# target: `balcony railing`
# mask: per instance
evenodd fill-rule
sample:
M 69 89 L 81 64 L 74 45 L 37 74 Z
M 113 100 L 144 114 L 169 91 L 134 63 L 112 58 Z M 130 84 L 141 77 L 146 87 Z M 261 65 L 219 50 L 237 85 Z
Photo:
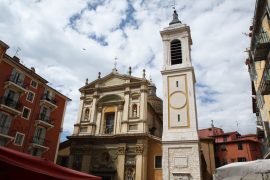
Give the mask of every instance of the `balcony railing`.
M 53 97 L 49 95 L 45 94 L 42 96 L 42 100 L 45 100 L 50 102 L 56 105 L 56 101 L 54 97 Z
M 266 95 L 270 94 L 270 71 L 269 62 L 267 59 L 265 66 L 262 77 L 260 84 L 259 90 L 260 89 L 262 95 Z
M 38 121 L 36 121 L 38 124 L 47 128 L 51 128 L 54 127 L 54 121 L 51 117 L 46 115 L 47 114 L 41 113 L 37 115 L 37 119 L 36 120 Z
M 262 33 L 258 33 L 253 40 L 252 43 L 251 47 L 253 59 L 254 61 L 258 61 L 265 60 L 267 57 L 268 53 L 270 49 L 270 40 L 267 33 L 265 32 L 260 32 Z
M 105 134 L 113 134 L 113 125 L 106 125 L 105 132 Z
M 39 136 L 34 136 L 33 139 L 33 143 L 36 144 L 43 146 L 44 146 L 45 142 L 45 138 L 37 137 Z
M 1 97 L 0 99 L 0 103 L 16 110 L 20 110 L 21 108 L 21 104 L 17 101 L 13 100 L 12 98 L 6 97 Z
M 34 136 L 32 140 L 32 146 L 35 148 L 39 148 L 44 150 L 48 150 L 49 148 L 49 144 L 48 146 L 49 140 L 48 142 L 45 138 L 37 137 L 39 136 Z
M 25 89 L 26 89 L 26 85 L 24 83 L 22 79 L 18 79 L 15 75 L 11 75 L 8 80 L 9 81 L 10 81 L 20 86 Z
M 0 133 L 6 135 L 8 135 L 10 127 L 4 126 L 0 126 Z
M 53 120 L 54 119 L 50 118 L 50 116 L 45 115 L 47 114 L 41 113 L 38 115 L 38 120 L 40 120 L 47 123 L 52 124 L 53 124 Z

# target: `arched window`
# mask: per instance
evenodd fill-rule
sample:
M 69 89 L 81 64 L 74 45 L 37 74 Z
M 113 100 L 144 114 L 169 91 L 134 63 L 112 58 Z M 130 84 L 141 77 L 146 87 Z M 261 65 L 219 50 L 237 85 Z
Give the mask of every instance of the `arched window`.
M 132 117 L 137 117 L 137 104 L 133 104 L 132 107 Z
M 176 39 L 172 41 L 171 44 L 171 65 L 180 64 L 182 63 L 182 54 L 181 41 L 177 39 Z
M 85 111 L 84 116 L 84 120 L 87 121 L 89 117 L 89 109 L 88 107 Z

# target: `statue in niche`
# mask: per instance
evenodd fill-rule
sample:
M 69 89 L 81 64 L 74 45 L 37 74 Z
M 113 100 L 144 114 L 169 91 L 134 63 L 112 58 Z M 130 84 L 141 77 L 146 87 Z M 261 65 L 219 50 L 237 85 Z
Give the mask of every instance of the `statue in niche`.
M 89 109 L 88 107 L 85 111 L 84 116 L 84 120 L 87 121 L 89 117 Z
M 132 117 L 137 117 L 137 106 L 138 105 L 134 104 L 132 106 Z

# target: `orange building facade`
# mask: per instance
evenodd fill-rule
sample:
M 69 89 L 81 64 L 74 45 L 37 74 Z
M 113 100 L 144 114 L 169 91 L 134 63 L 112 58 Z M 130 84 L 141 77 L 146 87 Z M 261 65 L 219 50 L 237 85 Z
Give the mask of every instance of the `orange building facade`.
M 43 157 L 51 161 L 55 161 L 59 142 L 60 135 L 62 128 L 66 104 L 70 99 L 60 93 L 47 85 L 48 81 L 47 81 L 36 73 L 34 68 L 29 69 L 20 63 L 20 59 L 16 57 L 11 57 L 6 54 L 6 50 L 10 47 L 0 40 L 0 120 L 0 146 L 4 146 L 22 152 Z
M 208 128 L 200 130 L 199 129 L 199 134 L 200 138 L 211 137 L 215 140 L 214 146 L 215 148 L 215 161 L 216 167 L 219 167 L 223 165 L 231 163 L 236 162 L 250 161 L 262 158 L 262 145 L 261 141 L 256 134 L 241 135 L 237 131 L 225 133 L 223 131 L 221 128 L 211 127 L 213 128 Z

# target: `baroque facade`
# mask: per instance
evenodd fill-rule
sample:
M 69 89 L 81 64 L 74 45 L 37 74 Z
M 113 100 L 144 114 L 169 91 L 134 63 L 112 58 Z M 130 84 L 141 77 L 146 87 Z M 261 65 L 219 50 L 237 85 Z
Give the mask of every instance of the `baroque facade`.
M 98 79 L 80 88 L 81 95 L 80 104 L 77 122 L 74 126 L 74 130 L 73 135 L 69 137 L 70 143 L 68 167 L 85 172 L 100 176 L 104 179 L 126 179 L 130 180 L 141 179 L 161 179 L 161 154 L 162 118 L 162 100 L 156 96 L 156 86 L 145 78 L 145 72 L 143 72 L 143 77 L 139 78 L 131 76 L 131 69 L 128 75 L 119 74 L 116 68 L 111 73 L 104 77 L 98 77 Z

